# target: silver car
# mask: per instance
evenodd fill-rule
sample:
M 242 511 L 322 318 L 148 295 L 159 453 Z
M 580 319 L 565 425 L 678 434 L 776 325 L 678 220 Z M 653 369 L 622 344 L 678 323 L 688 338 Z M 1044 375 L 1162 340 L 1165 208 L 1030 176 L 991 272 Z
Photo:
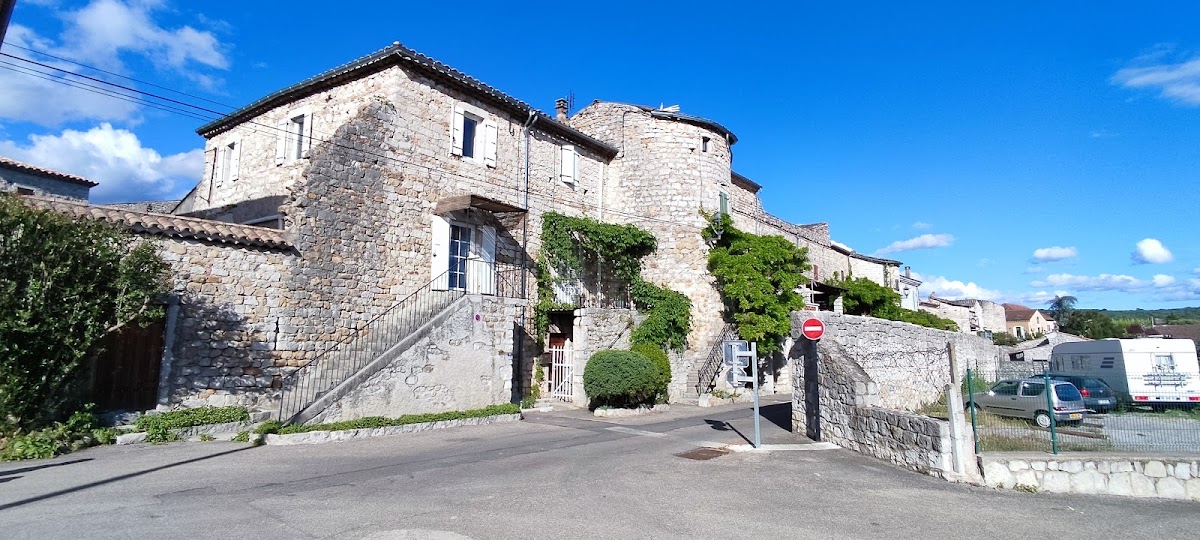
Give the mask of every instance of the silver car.
M 1003 416 L 1020 418 L 1031 420 L 1037 425 L 1043 428 L 1049 428 L 1051 424 L 1051 412 L 1056 421 L 1062 423 L 1077 423 L 1082 421 L 1087 412 L 1082 395 L 1071 382 L 1051 380 L 1053 411 L 1047 411 L 1048 404 L 1045 392 L 1045 380 L 1040 378 L 1002 380 L 998 382 L 987 392 L 978 392 L 971 395 L 977 409 Z

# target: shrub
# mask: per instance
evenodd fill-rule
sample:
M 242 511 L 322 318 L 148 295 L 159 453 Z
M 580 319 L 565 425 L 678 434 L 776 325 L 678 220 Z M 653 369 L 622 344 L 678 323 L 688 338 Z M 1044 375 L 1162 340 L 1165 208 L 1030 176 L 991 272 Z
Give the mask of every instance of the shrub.
M 596 353 L 589 359 L 584 372 L 584 389 L 591 400 L 593 406 L 617 406 L 622 407 L 635 406 L 652 401 L 656 395 L 658 382 L 660 378 L 659 372 L 652 361 L 640 354 L 629 351 L 604 350 Z
M 137 420 L 136 426 L 138 430 L 146 432 L 146 441 L 155 444 L 159 444 L 179 439 L 173 430 L 202 425 L 249 421 L 249 414 L 244 406 L 231 406 L 229 407 L 208 407 L 185 409 L 157 414 L 144 415 Z
M 249 431 L 240 431 L 230 440 L 233 442 L 249 442 Z
M 656 368 L 658 373 L 658 379 L 656 382 L 656 394 L 660 402 L 665 402 L 668 386 L 672 378 L 670 361 L 666 353 L 660 348 L 651 344 L 635 344 L 630 351 L 640 354 L 650 360 Z
M 473 418 L 481 418 L 500 415 L 520 413 L 520 407 L 516 404 L 507 403 L 473 410 L 405 415 L 396 418 L 374 417 L 368 417 L 352 420 L 323 424 L 296 424 L 285 426 L 277 431 L 281 434 L 289 434 L 316 431 L 334 431 L 397 426 L 410 424 Z
M 1011 346 L 1016 345 L 1021 342 L 1014 336 L 1006 332 L 994 332 L 992 335 L 993 344 L 1000 346 Z
M 29 432 L 17 431 L 0 445 L 0 461 L 6 461 L 28 459 L 44 459 L 71 452 L 99 444 L 110 444 L 115 441 L 116 435 L 115 429 L 97 427 L 97 418 L 87 408 L 71 415 L 66 422 L 58 422 L 49 427 Z

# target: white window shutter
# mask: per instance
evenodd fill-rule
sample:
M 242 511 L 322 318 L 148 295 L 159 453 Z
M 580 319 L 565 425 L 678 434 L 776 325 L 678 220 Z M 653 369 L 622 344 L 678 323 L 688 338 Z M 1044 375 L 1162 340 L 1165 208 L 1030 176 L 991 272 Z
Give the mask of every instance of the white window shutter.
M 453 111 L 451 127 L 452 131 L 452 155 L 462 156 L 464 141 L 463 143 L 464 112 L 462 108 L 456 105 Z
M 480 255 L 482 264 L 478 265 L 480 275 L 476 277 L 479 293 L 491 295 L 496 293 L 495 287 L 496 279 L 495 269 L 497 236 L 497 232 L 494 227 L 486 226 L 479 227 L 480 235 Z
M 230 150 L 232 153 L 230 161 L 230 166 L 229 177 L 231 181 L 236 181 L 240 176 L 240 156 L 242 145 L 240 139 L 234 141 L 231 149 Z
M 286 160 L 287 150 L 287 145 L 289 137 L 291 122 L 286 120 L 278 124 L 277 136 L 276 157 L 275 161 L 277 165 L 283 164 Z
M 302 127 L 305 131 L 302 135 L 303 142 L 302 151 L 302 157 L 308 157 L 310 152 L 313 135 L 313 125 L 315 124 L 313 115 L 310 113 L 304 115 L 304 123 Z
M 565 183 L 574 186 L 576 179 L 576 162 L 574 148 L 572 145 L 562 145 L 560 155 L 560 180 Z
M 431 221 L 431 277 L 434 281 L 432 288 L 439 290 L 447 290 L 449 283 L 447 273 L 449 269 L 449 252 L 450 222 L 440 216 L 433 214 Z
M 215 159 L 213 178 L 215 185 L 220 186 L 223 184 L 224 176 L 225 173 L 224 164 L 228 150 L 226 145 L 220 145 L 214 153 Z
M 497 124 L 493 121 L 489 120 L 484 124 L 485 142 L 485 147 L 484 162 L 487 167 L 496 167 L 497 151 L 497 143 L 498 129 Z

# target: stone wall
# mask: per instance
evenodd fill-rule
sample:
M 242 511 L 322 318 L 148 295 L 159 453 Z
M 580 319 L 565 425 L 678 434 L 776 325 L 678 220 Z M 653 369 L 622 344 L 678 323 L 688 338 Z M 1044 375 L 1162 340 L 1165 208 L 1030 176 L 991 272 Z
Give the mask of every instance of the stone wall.
M 920 310 L 929 312 L 935 315 L 955 322 L 958 326 L 960 332 L 966 333 L 970 333 L 972 328 L 971 321 L 972 316 L 970 308 L 953 304 L 942 302 L 935 299 L 932 299 L 920 305 Z
M 5 167 L 0 167 L 0 193 L 15 192 L 19 186 L 33 190 L 33 194 L 37 196 L 62 198 L 83 201 L 88 201 L 90 186 L 55 178 L 51 178 Z
M 837 341 L 822 341 L 819 346 L 819 383 L 817 399 L 819 414 L 811 415 L 819 418 L 820 439 L 863 454 L 872 456 L 910 470 L 955 481 L 976 481 L 978 476 L 971 454 L 968 426 L 960 421 L 957 427 L 958 438 L 954 438 L 950 422 L 902 411 L 880 408 L 880 388 Z M 793 410 L 793 432 L 811 433 L 808 392 L 811 388 L 804 379 L 804 370 L 798 367 L 792 380 Z M 804 354 L 812 354 L 814 347 L 805 341 Z M 803 353 L 796 362 L 804 363 Z
M 1076 454 L 1052 456 L 999 454 L 980 457 L 987 486 L 1010 489 L 1016 488 L 1058 493 L 1100 494 L 1200 501 L 1200 461 L 1195 456 L 1185 457 L 1136 457 L 1095 454 Z
M 587 362 L 595 352 L 608 349 L 628 349 L 630 345 L 630 336 L 636 323 L 633 310 L 627 309 L 580 308 L 575 311 L 572 350 L 572 381 L 573 399 L 575 403 L 586 405 L 588 401 L 583 382 L 583 375 Z
M 376 373 L 372 375 L 309 422 L 316 423 L 340 421 L 372 416 L 396 417 L 401 415 L 475 409 L 511 401 L 513 397 L 514 322 L 525 309 L 526 301 L 469 295 L 447 318 Z
M 802 340 L 798 329 L 803 320 L 811 316 L 821 319 L 826 325 L 825 337 L 821 341 L 837 343 L 854 359 L 879 387 L 880 406 L 902 410 L 915 410 L 924 405 L 938 400 L 944 388 L 951 380 L 947 344 L 954 343 L 960 377 L 969 368 L 995 372 L 1005 356 L 1002 349 L 987 339 L 972 335 L 932 329 L 911 324 L 860 316 L 841 315 L 827 312 L 795 312 L 793 316 L 793 339 Z

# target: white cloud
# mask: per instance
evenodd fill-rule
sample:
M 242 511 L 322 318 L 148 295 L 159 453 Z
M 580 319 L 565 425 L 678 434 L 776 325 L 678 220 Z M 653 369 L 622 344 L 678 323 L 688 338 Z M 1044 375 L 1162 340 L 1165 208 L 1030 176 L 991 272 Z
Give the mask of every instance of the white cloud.
M 924 280 L 920 288 L 941 298 L 953 299 L 966 298 L 988 300 L 996 300 L 1002 296 L 1000 292 L 981 287 L 973 282 L 965 282 L 957 280 L 950 280 L 942 276 L 930 276 Z
M 65 26 L 57 40 L 45 37 L 24 26 L 13 25 L 5 39 L 10 43 L 118 73 L 127 73 L 123 57 L 132 54 L 148 60 L 156 69 L 186 78 L 203 87 L 212 87 L 218 80 L 204 70 L 227 70 L 229 62 L 214 34 L 187 26 L 167 29 L 154 20 L 155 12 L 163 8 L 162 2 L 151 0 L 94 0 L 76 11 L 52 9 Z M 20 120 L 47 126 L 58 126 L 66 122 L 85 120 L 110 121 L 135 121 L 141 106 L 25 73 L 19 73 L 5 67 L 0 73 L 0 119 Z M 71 71 L 83 69 L 70 63 L 53 60 L 15 48 L 5 49 L 11 54 Z M 43 76 L 53 78 L 61 76 L 78 84 L 103 85 L 59 73 Z M 50 73 L 49 69 L 11 60 L 24 68 Z M 35 108 L 28 103 L 39 103 Z
M 1115 274 L 1101 274 L 1097 276 L 1089 276 L 1073 275 L 1068 273 L 1050 274 L 1043 280 L 1037 280 L 1030 283 L 1034 287 L 1058 287 L 1072 290 L 1105 291 L 1113 290 L 1118 291 L 1124 291 L 1145 288 L 1152 285 L 1152 281 L 1140 280 L 1131 276 Z
M 1140 241 L 1136 244 L 1136 249 L 1132 256 L 1134 261 L 1141 264 L 1160 264 L 1172 262 L 1174 259 L 1173 255 L 1159 240 L 1152 238 L 1147 238 Z
M 949 246 L 953 243 L 954 237 L 949 234 L 924 234 L 917 237 L 906 240 L 894 242 L 886 247 L 875 252 L 878 254 L 885 254 L 908 251 L 919 249 L 923 249 L 945 247 Z
M 1171 285 L 1175 283 L 1175 277 L 1163 274 L 1157 274 L 1152 277 L 1152 282 L 1155 287 L 1166 287 Z
M 1158 90 L 1161 97 L 1176 102 L 1191 105 L 1200 105 L 1200 57 L 1195 57 L 1179 63 L 1162 63 L 1123 68 L 1113 75 L 1112 82 L 1128 88 L 1146 88 Z M 1152 57 L 1158 60 L 1158 54 Z
M 1056 297 L 1067 296 L 1071 295 L 1067 291 L 1061 290 L 1057 290 L 1053 292 L 1039 291 L 1018 295 L 1017 300 L 1020 304 L 1028 306 L 1035 307 L 1046 305 Z
M 98 203 L 165 199 L 179 197 L 200 178 L 205 160 L 201 149 L 164 156 L 152 149 L 144 147 L 134 133 L 104 123 L 87 131 L 65 130 L 59 135 L 32 135 L 28 144 L 22 145 L 12 141 L 0 141 L 0 154 L 41 166 L 86 177 L 100 183 L 91 191 L 91 200 Z
M 1076 247 L 1065 247 L 1053 246 L 1049 247 L 1036 249 L 1033 253 L 1033 260 L 1036 262 L 1048 262 L 1059 261 L 1076 257 L 1078 254 Z
M 918 230 L 926 230 L 931 229 L 934 225 L 921 221 L 917 221 L 912 224 L 912 228 Z
M 1043 272 L 1043 268 L 1039 266 L 1030 266 L 1025 269 L 1024 273 L 1029 274 L 1037 274 Z

